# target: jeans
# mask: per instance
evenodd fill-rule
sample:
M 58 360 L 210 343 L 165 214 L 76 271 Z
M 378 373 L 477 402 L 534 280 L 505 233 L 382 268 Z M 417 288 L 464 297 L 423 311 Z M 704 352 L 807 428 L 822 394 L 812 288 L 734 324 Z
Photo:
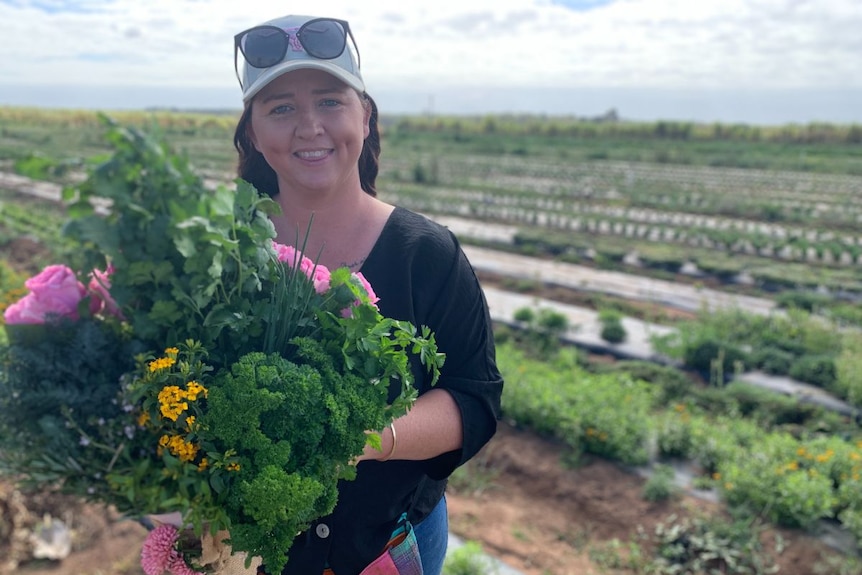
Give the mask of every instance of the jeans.
M 414 527 L 414 533 L 416 537 L 424 575 L 441 575 L 448 543 L 448 516 L 445 495 L 427 517 Z

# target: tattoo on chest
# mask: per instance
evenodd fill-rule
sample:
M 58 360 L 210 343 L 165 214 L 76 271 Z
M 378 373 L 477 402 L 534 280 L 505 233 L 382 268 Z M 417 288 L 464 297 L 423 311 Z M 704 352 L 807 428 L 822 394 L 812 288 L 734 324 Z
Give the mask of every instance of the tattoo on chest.
M 364 263 L 367 258 L 364 257 L 352 262 L 348 262 L 342 261 L 339 267 L 347 267 L 352 270 L 356 270 L 361 267 Z

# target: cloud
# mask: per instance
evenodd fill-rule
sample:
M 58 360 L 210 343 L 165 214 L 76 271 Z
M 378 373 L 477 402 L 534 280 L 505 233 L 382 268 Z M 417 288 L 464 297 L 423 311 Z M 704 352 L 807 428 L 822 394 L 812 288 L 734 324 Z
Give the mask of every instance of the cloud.
M 361 5 L 345 0 L 330 0 L 325 13 L 350 20 L 360 49 L 366 82 L 372 90 L 410 87 L 421 91 L 454 89 L 493 94 L 493 90 L 549 86 L 564 89 L 612 88 L 661 90 L 862 88 L 862 2 L 855 0 L 417 0 L 379 0 Z M 238 31 L 279 15 L 268 0 L 0 0 L 0 37 L 4 38 L 4 57 L 0 65 L 0 84 L 54 84 L 211 87 L 227 90 L 235 86 L 232 37 Z M 295 13 L 318 14 L 320 3 L 299 0 L 289 7 Z

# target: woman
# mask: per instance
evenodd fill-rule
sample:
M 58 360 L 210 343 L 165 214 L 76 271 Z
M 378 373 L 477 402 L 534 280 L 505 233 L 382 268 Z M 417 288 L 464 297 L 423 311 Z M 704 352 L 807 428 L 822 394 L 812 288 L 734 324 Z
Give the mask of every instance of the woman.
M 375 186 L 380 148 L 376 105 L 366 92 L 359 68 L 359 56 L 347 21 L 287 15 L 237 34 L 235 59 L 245 107 L 233 140 L 239 153 L 239 175 L 279 202 L 283 215 L 272 217 L 280 242 L 293 244 L 307 233 L 305 252 L 330 269 L 345 265 L 367 277 L 379 299 L 382 314 L 432 328 L 446 360 L 438 385 L 431 388 L 419 363 L 412 365 L 420 395 L 411 411 L 381 432 L 381 451 L 368 446 L 357 462 L 357 479 L 339 484 L 339 500 L 334 512 L 295 539 L 284 573 L 356 575 L 381 555 L 405 511 L 416 535 L 424 574 L 439 575 L 445 554 L 448 531 L 444 493 L 447 477 L 481 448 L 495 432 L 503 381 L 496 367 L 490 318 L 480 286 L 454 235 L 425 218 L 377 199 Z

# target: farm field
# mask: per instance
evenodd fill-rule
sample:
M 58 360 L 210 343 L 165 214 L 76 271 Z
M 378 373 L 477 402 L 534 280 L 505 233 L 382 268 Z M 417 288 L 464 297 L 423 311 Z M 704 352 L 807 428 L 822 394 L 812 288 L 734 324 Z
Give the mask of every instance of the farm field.
M 637 540 L 637 524 L 653 533 L 665 519 L 683 530 L 681 517 L 695 518 L 701 508 L 721 517 L 731 506 L 759 526 L 781 573 L 860 573 L 854 538 L 862 535 L 857 461 L 862 455 L 857 421 L 754 391 L 733 381 L 735 371 L 755 368 L 807 378 L 855 405 L 862 405 L 862 383 L 855 374 L 862 344 L 854 333 L 862 324 L 862 134 L 857 127 L 826 126 L 755 128 L 658 123 L 654 125 L 583 125 L 563 120 L 520 118 L 436 119 L 386 118 L 380 179 L 381 198 L 442 219 L 456 217 L 482 232 L 458 234 L 469 250 L 509 253 L 525 273 L 479 274 L 500 289 L 578 303 L 611 317 L 630 316 L 680 327 L 680 338 L 655 344 L 689 368 L 684 372 L 582 354 L 575 360 L 548 343 L 554 332 L 541 317 L 525 320 L 526 332 L 499 331 L 507 386 L 506 423 L 483 459 L 452 482 L 452 529 L 527 573 L 644 573 L 651 554 L 671 542 Z M 67 185 L 82 178 L 88 157 L 108 151 L 92 114 L 0 110 L 0 171 Z M 0 254 L 5 262 L 0 291 L 7 291 L 64 250 L 58 226 L 65 214 L 56 203 L 14 193 L 0 190 Z M 682 286 L 677 290 L 761 302 L 764 310 L 754 317 L 733 309 L 712 313 L 684 310 L 584 284 L 531 276 L 529 264 L 574 263 L 595 274 L 618 273 Z M 117 119 L 161 133 L 210 182 L 230 182 L 232 117 L 136 113 Z M 652 483 L 631 469 L 652 469 L 657 478 L 674 459 L 694 462 L 697 477 L 682 492 L 665 483 L 666 496 L 650 502 L 643 495 Z M 815 537 L 826 525 L 843 527 L 842 552 Z M 515 454 L 528 449 L 544 458 L 517 463 Z M 721 545 L 729 558 L 741 544 L 729 537 Z M 769 453 L 758 468 L 746 454 Z M 711 494 L 713 503 L 691 496 L 697 489 Z M 139 573 L 127 564 L 109 575 Z M 652 564 L 654 573 L 671 573 L 671 566 Z M 715 435 L 727 434 L 726 443 L 714 444 Z M 479 509 L 495 509 L 486 521 Z M 625 407 L 616 392 L 632 398 Z

